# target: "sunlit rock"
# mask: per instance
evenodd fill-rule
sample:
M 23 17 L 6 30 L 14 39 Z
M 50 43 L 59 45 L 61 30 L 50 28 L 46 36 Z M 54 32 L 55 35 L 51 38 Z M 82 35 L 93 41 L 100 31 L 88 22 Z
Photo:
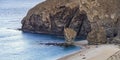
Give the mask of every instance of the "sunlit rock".
M 119 34 L 120 32 L 120 28 L 119 30 L 120 26 L 119 27 L 120 22 L 119 24 L 120 18 L 119 20 L 120 16 L 120 7 L 119 3 L 120 5 L 120 0 L 79 0 L 80 4 L 80 11 L 85 11 L 87 15 L 88 19 L 90 22 L 92 31 L 88 34 L 88 38 L 87 38 L 89 42 L 89 44 L 97 44 L 102 43 L 100 44 L 105 43 L 107 42 L 107 38 L 110 38 L 110 40 L 113 40 L 114 37 L 116 37 L 120 36 Z
M 77 30 L 77 36 L 79 37 L 83 36 L 83 37 L 87 36 L 87 35 L 90 30 L 90 26 L 89 22 L 86 18 L 86 15 L 84 14 L 80 14 L 79 5 L 79 4 L 78 0 L 46 0 L 46 1 L 41 3 L 37 5 L 31 9 L 30 9 L 28 13 L 24 18 L 22 21 L 22 30 L 24 31 L 38 33 L 44 33 L 49 34 L 60 35 L 64 35 L 64 27 L 69 27 L 75 30 L 76 32 Z

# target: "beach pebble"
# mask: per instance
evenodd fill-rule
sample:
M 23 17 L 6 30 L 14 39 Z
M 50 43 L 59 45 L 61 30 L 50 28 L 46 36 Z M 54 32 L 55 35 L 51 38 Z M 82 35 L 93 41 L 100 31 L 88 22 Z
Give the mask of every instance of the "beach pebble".
M 86 57 L 81 58 L 84 59 L 86 59 Z

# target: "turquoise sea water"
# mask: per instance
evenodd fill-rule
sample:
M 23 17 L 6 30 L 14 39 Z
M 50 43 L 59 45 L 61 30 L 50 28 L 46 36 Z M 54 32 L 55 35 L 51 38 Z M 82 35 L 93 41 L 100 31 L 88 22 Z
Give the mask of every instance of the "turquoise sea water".
M 0 0 L 0 60 L 55 60 L 72 52 L 76 51 L 80 49 L 81 48 L 76 46 L 66 47 L 68 48 L 58 46 L 48 45 L 40 45 L 40 43 L 45 43 L 52 42 L 50 43 L 57 42 L 64 42 L 64 39 L 55 37 L 56 36 L 50 35 L 40 34 L 24 33 L 18 30 L 14 30 L 21 27 L 21 22 L 22 18 L 26 15 L 28 10 L 32 7 L 41 2 L 45 0 Z

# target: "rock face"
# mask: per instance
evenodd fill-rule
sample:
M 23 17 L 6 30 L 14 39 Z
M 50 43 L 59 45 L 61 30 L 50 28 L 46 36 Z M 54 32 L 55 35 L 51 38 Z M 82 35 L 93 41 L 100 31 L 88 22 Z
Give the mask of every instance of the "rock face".
M 86 12 L 88 18 L 90 22 L 92 31 L 89 33 L 87 38 L 89 42 L 89 44 L 93 44 L 106 43 L 107 41 L 107 37 L 110 41 L 114 39 L 114 37 L 120 37 L 120 7 L 119 3 L 120 5 L 120 0 L 79 0 L 80 4 L 80 9 L 81 13 L 82 11 Z
M 72 28 L 73 29 L 77 32 L 77 37 L 86 36 L 88 41 L 89 41 L 89 44 L 102 44 L 108 42 L 112 42 L 112 41 L 116 42 L 120 42 L 118 40 L 120 40 L 120 4 L 120 0 L 46 0 L 45 2 L 41 3 L 29 10 L 28 14 L 24 18 L 22 21 L 22 30 L 25 31 L 39 33 L 43 33 L 59 35 L 63 35 L 64 27 Z M 117 41 L 116 39 L 117 38 Z
M 79 4 L 78 0 L 46 0 L 45 2 L 41 3 L 29 10 L 29 11 L 26 17 L 24 17 L 24 19 L 22 21 L 22 30 L 25 31 L 39 33 L 45 33 L 50 34 L 61 35 L 65 34 L 63 33 L 64 31 L 64 27 L 67 27 L 72 28 L 78 33 L 77 36 L 79 37 L 83 36 L 87 36 L 88 32 L 90 32 L 90 27 L 91 29 L 88 19 L 85 17 L 88 17 L 84 14 L 80 14 L 79 5 Z
M 76 31 L 70 28 L 64 28 L 64 30 L 65 42 L 67 45 L 73 45 L 74 43 L 75 37 L 76 39 L 76 33 L 77 35 Z

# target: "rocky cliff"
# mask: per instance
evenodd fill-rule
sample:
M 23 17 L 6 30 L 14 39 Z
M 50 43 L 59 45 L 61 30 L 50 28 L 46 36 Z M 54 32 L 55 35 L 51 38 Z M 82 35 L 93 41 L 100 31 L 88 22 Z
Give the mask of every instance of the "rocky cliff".
M 119 40 L 120 34 L 120 0 L 79 0 L 80 4 L 80 9 L 82 13 L 82 11 L 86 12 L 88 18 L 90 22 L 92 31 L 89 33 L 87 38 L 90 44 L 106 43 L 107 41 L 110 42 L 115 41 L 114 39 L 116 36 Z
M 87 21 L 87 16 L 84 14 L 80 14 L 79 5 L 79 4 L 78 0 L 46 0 L 46 1 L 41 3 L 29 10 L 28 14 L 27 15 L 22 21 L 22 30 L 25 31 L 39 33 L 43 33 L 52 34 L 59 35 L 63 35 L 64 29 L 64 27 L 69 27 L 75 29 L 77 32 L 78 37 L 82 36 L 86 37 L 84 36 L 87 36 L 88 32 L 90 32 L 90 25 L 88 19 Z
M 79 37 L 83 36 L 85 37 L 86 35 L 88 42 L 89 40 L 89 44 L 98 44 L 110 42 L 119 42 L 120 34 L 120 0 L 46 0 L 46 1 L 41 3 L 37 5 L 31 9 L 30 9 L 28 13 L 24 18 L 22 21 L 22 30 L 25 31 L 39 33 L 43 33 L 59 35 L 63 35 L 63 33 L 64 27 L 68 27 L 73 29 L 77 32 L 77 36 Z

